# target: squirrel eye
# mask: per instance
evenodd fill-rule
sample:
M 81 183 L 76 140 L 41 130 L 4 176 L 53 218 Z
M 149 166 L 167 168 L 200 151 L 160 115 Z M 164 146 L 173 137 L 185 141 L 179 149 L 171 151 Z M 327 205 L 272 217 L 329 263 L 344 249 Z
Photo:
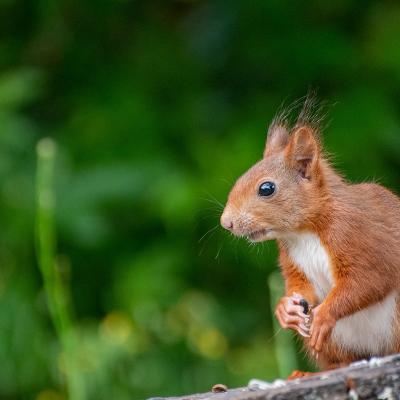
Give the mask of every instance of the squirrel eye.
M 267 181 L 267 182 L 262 183 L 259 187 L 258 194 L 265 197 L 267 196 L 271 196 L 275 191 L 275 184 L 272 182 Z

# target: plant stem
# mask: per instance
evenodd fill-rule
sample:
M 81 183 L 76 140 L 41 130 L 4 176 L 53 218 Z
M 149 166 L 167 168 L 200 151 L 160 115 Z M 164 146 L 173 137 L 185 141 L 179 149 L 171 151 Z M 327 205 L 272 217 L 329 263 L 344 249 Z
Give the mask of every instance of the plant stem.
M 295 348 L 292 335 L 290 332 L 281 330 L 278 322 L 275 317 L 273 319 L 274 332 L 276 332 L 275 339 L 275 350 L 278 368 L 280 377 L 286 377 L 290 375 L 292 371 L 298 369 L 297 361 Z M 271 311 L 271 315 L 274 316 L 274 307 L 282 295 L 283 295 L 284 289 L 282 278 L 279 272 L 272 272 L 269 277 L 268 282 L 270 293 Z
M 84 400 L 86 396 L 84 381 L 77 364 L 77 338 L 73 327 L 66 288 L 64 287 L 56 260 L 56 238 L 54 213 L 55 209 L 54 178 L 54 167 L 56 155 L 56 144 L 52 139 L 47 138 L 40 140 L 37 146 L 36 205 L 36 252 L 39 266 L 43 280 L 50 314 L 59 340 L 61 344 L 68 395 L 71 400 Z

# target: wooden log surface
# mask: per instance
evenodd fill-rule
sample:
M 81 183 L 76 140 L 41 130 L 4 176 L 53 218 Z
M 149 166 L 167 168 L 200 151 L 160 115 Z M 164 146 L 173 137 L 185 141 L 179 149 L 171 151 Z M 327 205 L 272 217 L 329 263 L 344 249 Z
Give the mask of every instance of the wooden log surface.
M 341 400 L 345 399 L 356 400 L 372 399 L 385 400 L 400 399 L 400 353 L 390 356 L 357 362 L 347 367 L 321 373 L 311 377 L 298 379 L 293 381 L 276 381 L 265 388 L 250 387 L 231 389 L 222 393 L 207 393 L 165 398 L 155 397 L 149 400 L 267 400 L 313 400 L 324 399 Z

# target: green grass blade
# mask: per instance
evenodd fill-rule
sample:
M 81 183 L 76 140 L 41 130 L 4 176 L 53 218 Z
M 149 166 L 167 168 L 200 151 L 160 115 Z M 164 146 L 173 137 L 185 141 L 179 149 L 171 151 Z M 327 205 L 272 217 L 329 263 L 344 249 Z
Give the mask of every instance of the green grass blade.
M 77 357 L 78 353 L 76 334 L 73 327 L 66 288 L 63 284 L 56 260 L 56 235 L 54 214 L 55 210 L 54 177 L 54 167 L 57 149 L 54 141 L 48 137 L 40 141 L 37 146 L 36 205 L 36 252 L 39 266 L 42 276 L 50 314 L 55 327 L 58 338 L 61 344 L 68 393 L 70 400 L 85 400 L 85 389 L 83 377 L 80 373 Z
M 295 345 L 294 345 L 292 333 L 281 329 L 277 320 L 273 316 L 273 324 L 275 333 L 275 350 L 278 368 L 280 377 L 284 378 L 288 376 L 293 370 L 298 369 L 298 365 L 296 355 Z M 279 272 L 274 272 L 269 275 L 268 283 L 270 291 L 271 315 L 274 316 L 274 308 L 284 292 L 284 287 L 282 278 Z

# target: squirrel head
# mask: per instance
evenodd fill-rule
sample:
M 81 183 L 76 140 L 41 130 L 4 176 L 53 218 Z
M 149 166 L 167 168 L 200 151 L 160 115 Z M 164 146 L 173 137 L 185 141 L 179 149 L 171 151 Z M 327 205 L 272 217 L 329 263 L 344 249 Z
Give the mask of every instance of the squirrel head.
M 324 163 L 321 153 L 321 147 L 315 126 L 298 122 L 291 130 L 278 121 L 272 124 L 268 131 L 263 159 L 258 162 L 239 178 L 231 190 L 225 208 L 221 217 L 221 225 L 237 236 L 243 236 L 254 242 L 280 238 L 300 230 L 309 228 L 318 217 L 318 212 L 324 199 L 324 179 L 323 175 Z

